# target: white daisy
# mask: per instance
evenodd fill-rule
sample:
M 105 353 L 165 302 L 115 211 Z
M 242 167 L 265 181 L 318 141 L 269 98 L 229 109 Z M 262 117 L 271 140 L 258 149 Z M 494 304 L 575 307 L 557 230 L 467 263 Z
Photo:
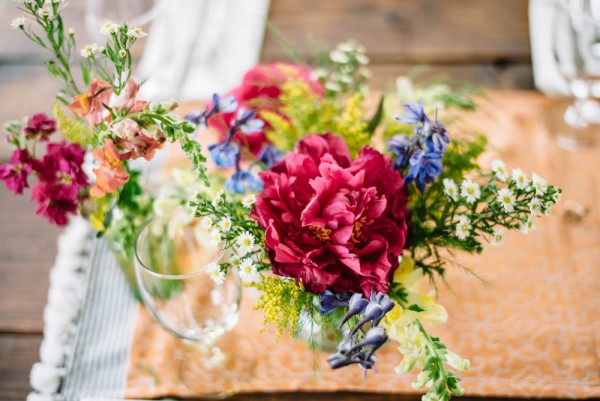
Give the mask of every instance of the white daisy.
M 232 266 L 232 267 L 237 268 L 240 266 L 241 262 L 241 260 L 239 256 L 232 254 L 231 257 L 230 262 Z
M 496 159 L 491 163 L 492 170 L 497 178 L 502 182 L 506 182 L 508 180 L 509 176 L 508 172 L 506 171 L 506 167 L 505 163 L 501 160 L 500 159 Z
M 25 25 L 26 19 L 23 17 L 20 17 L 13 19 L 10 24 L 10 27 L 13 29 L 20 29 L 24 27 Z
M 536 194 L 540 196 L 545 194 L 547 190 L 547 185 L 546 181 L 536 174 L 532 174 L 531 190 L 535 190 Z
M 259 277 L 259 272 L 258 274 L 257 268 L 254 263 L 250 258 L 245 258 L 247 259 L 242 260 L 239 266 L 239 273 L 240 277 L 244 282 L 249 283 L 258 281 Z
M 505 213 L 510 213 L 514 211 L 514 206 L 516 202 L 515 196 L 509 188 L 503 188 L 498 191 L 498 200 L 504 209 Z
M 492 235 L 492 240 L 491 238 L 490 244 L 493 246 L 499 246 L 504 242 L 505 238 L 505 230 L 503 229 L 498 229 L 500 230 L 495 230 Z
M 204 230 L 208 230 L 212 228 L 213 222 L 211 218 L 207 216 L 200 218 L 200 228 Z
M 220 267 L 216 262 L 212 262 L 205 268 L 207 273 L 210 277 L 217 285 L 222 285 L 225 280 L 225 272 L 221 271 Z
M 557 192 L 556 192 L 552 195 L 552 199 L 555 204 L 559 202 L 561 198 L 562 194 L 562 191 L 561 193 L 559 189 Z
M 74 28 L 69 28 L 68 31 L 67 31 L 70 36 L 76 35 L 75 34 L 76 32 Z
M 523 234 L 527 234 L 535 230 L 535 228 L 536 218 L 533 216 L 529 216 L 528 220 L 520 225 L 520 230 Z
M 91 57 L 95 55 L 98 49 L 98 45 L 94 43 L 93 44 L 89 44 L 85 46 L 80 51 L 81 57 L 86 58 L 87 58 Z
M 253 194 L 247 194 L 242 200 L 242 204 L 245 208 L 250 209 L 252 209 L 256 201 L 256 196 Z
M 211 242 L 214 245 L 219 245 L 222 239 L 220 233 L 218 229 L 214 228 L 215 229 L 212 229 L 209 235 Z
M 467 203 L 472 203 L 481 197 L 480 186 L 476 183 L 469 179 L 467 179 L 462 182 L 461 187 L 461 196 L 464 197 Z
M 48 19 L 53 17 L 54 15 L 52 9 L 45 7 L 44 8 L 40 8 L 37 12 L 38 16 L 44 19 Z
M 112 34 L 117 32 L 119 28 L 119 25 L 109 21 L 106 21 L 100 30 L 101 35 L 106 36 L 108 36 Z
M 245 231 L 237 237 L 236 241 L 237 247 L 241 254 L 245 255 L 252 251 L 255 244 L 255 239 L 253 235 L 247 231 Z
M 538 198 L 533 198 L 530 202 L 529 206 L 531 214 L 535 216 L 540 215 L 542 211 L 542 203 L 540 199 Z
M 232 223 L 231 218 L 227 216 L 228 217 L 225 217 L 219 221 L 218 226 L 221 230 L 223 232 L 227 232 L 231 229 L 232 225 Z
M 517 188 L 521 190 L 525 190 L 527 187 L 529 183 L 529 181 L 526 175 L 521 169 L 517 168 L 512 171 L 512 179 L 515 183 Z
M 470 223 L 470 219 L 466 216 L 462 214 L 459 218 L 459 222 L 457 223 L 456 228 L 455 234 L 459 239 L 463 240 L 470 236 L 470 232 L 472 227 Z
M 349 58 L 348 55 L 338 49 L 334 49 L 330 54 L 330 59 L 334 62 L 340 64 L 345 64 L 349 62 Z
M 143 32 L 143 31 L 141 27 L 135 27 L 128 30 L 127 35 L 130 37 L 138 39 L 143 38 L 147 36 L 147 33 Z
M 459 193 L 458 188 L 455 182 L 451 179 L 447 178 L 443 180 L 444 190 L 444 192 L 448 197 L 454 201 L 457 201 Z

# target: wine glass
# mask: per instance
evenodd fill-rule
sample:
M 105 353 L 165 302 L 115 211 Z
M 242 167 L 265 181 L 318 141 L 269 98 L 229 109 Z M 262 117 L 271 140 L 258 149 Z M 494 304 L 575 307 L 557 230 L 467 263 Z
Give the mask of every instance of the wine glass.
M 558 145 L 568 150 L 578 150 L 595 144 L 600 134 L 600 105 L 597 101 L 600 97 L 600 1 L 594 0 L 554 0 L 553 26 L 551 39 L 554 58 L 559 71 L 567 81 L 574 100 L 572 104 L 568 106 L 564 115 L 564 124 L 556 124 L 553 128 L 557 133 Z
M 223 277 L 216 274 L 214 268 L 223 257 L 224 250 L 210 241 L 209 232 L 201 226 L 190 210 L 180 207 L 167 214 L 154 217 L 139 233 L 135 248 L 136 259 L 135 264 L 136 275 L 143 301 L 159 325 L 184 342 L 185 350 L 179 368 L 179 378 L 184 385 L 194 392 L 206 396 L 224 397 L 236 393 L 241 385 L 250 379 L 255 364 L 254 353 L 251 344 L 238 336 L 227 334 L 238 322 L 241 297 L 241 281 L 234 268 Z

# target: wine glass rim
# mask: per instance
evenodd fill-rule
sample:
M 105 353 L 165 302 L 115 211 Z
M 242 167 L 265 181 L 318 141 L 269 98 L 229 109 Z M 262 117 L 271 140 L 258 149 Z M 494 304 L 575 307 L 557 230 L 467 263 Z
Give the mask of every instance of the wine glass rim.
M 136 237 L 134 245 L 134 251 L 136 264 L 142 267 L 145 272 L 157 278 L 176 280 L 182 280 L 193 277 L 202 273 L 203 273 L 207 266 L 221 259 L 225 253 L 225 249 L 222 243 L 219 246 L 219 252 L 212 261 L 191 272 L 183 274 L 169 274 L 159 273 L 149 269 L 141 259 L 138 253 L 138 243 L 141 237 L 146 231 L 152 222 L 156 221 L 159 218 L 165 218 L 165 215 L 157 215 L 147 221 L 140 230 Z M 181 208 L 176 208 L 167 214 L 174 214 L 177 210 L 181 210 Z

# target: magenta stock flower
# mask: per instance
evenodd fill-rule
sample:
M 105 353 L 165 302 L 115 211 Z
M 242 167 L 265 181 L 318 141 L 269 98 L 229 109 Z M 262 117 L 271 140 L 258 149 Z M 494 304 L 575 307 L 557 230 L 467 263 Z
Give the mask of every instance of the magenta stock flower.
M 18 149 L 13 152 L 10 159 L 10 163 L 5 163 L 0 166 L 0 180 L 4 181 L 7 188 L 16 194 L 22 194 L 24 188 L 28 187 L 27 179 L 32 169 L 32 160 L 28 150 Z
M 39 136 L 39 140 L 47 140 L 48 136 L 56 131 L 56 120 L 48 117 L 44 113 L 40 113 L 34 115 L 28 119 L 27 124 L 23 131 L 27 139 L 31 139 Z
M 64 193 L 61 187 L 55 185 L 39 183 L 32 187 L 32 200 L 37 202 L 36 214 L 43 216 L 51 222 L 60 226 L 66 225 L 68 221 L 68 214 L 76 214 L 78 204 L 76 199 L 70 199 L 63 196 Z
M 320 294 L 329 289 L 335 292 L 360 292 L 369 297 L 372 291 L 386 293 L 406 240 L 407 228 L 407 196 L 403 178 L 392 168 L 391 159 L 368 147 L 363 148 L 355 160 L 351 159 L 346 143 L 339 137 L 328 134 L 307 136 L 298 144 L 295 152 L 287 154 L 285 160 L 277 164 L 269 171 L 261 173 L 265 188 L 259 198 L 251 215 L 265 231 L 265 240 L 274 274 L 299 279 L 307 291 Z

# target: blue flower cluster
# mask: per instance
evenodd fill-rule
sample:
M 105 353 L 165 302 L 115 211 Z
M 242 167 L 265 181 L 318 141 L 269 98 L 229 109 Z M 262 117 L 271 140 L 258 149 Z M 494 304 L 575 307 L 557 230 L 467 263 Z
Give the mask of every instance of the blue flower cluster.
M 214 94 L 210 105 L 202 112 L 194 112 L 186 115 L 185 119 L 197 126 L 201 125 L 208 126 L 208 119 L 221 113 L 231 113 L 236 112 L 236 116 L 232 121 L 227 134 L 224 140 L 208 147 L 213 162 L 218 166 L 224 168 L 235 167 L 235 171 L 225 184 L 225 190 L 244 194 L 246 190 L 262 191 L 263 184 L 261 179 L 252 174 L 251 169 L 256 163 L 251 164 L 247 170 L 243 170 L 240 165 L 241 155 L 240 145 L 234 141 L 235 133 L 239 131 L 245 134 L 260 132 L 263 128 L 264 122 L 256 117 L 256 111 L 239 107 L 238 103 L 234 97 L 230 96 L 221 99 L 218 94 Z M 264 147 L 256 160 L 269 168 L 283 157 L 281 152 L 269 144 Z
M 375 353 L 388 339 L 385 329 L 379 325 L 384 316 L 393 309 L 395 304 L 386 294 L 372 292 L 370 300 L 365 298 L 359 293 L 354 294 L 346 301 L 347 293 L 335 294 L 327 290 L 321 299 L 321 312 L 331 311 L 337 306 L 348 306 L 348 311 L 338 326 L 338 332 L 352 317 L 356 316 L 360 319 L 355 325 L 344 332 L 344 337 L 337 347 L 337 352 L 328 358 L 328 362 L 331 368 L 335 369 L 351 365 L 357 364 L 366 371 L 374 368 L 377 359 Z M 369 322 L 371 326 L 366 331 L 362 328 Z
M 397 121 L 407 124 L 415 125 L 413 138 L 409 138 L 403 135 L 397 135 L 391 138 L 387 144 L 395 155 L 394 168 L 401 172 L 408 166 L 408 171 L 405 177 L 407 186 L 414 181 L 418 190 L 423 193 L 427 184 L 433 182 L 443 171 L 442 159 L 449 142 L 446 128 L 437 121 L 437 111 L 433 122 L 425 113 L 423 107 L 423 99 L 419 103 L 411 102 L 404 104 L 405 116 L 396 118 Z

